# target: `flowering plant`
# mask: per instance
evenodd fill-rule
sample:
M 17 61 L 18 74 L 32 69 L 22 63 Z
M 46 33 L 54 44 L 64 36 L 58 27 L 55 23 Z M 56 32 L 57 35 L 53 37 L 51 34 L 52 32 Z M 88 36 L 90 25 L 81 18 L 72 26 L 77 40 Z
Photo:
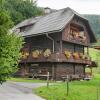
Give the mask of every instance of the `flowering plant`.
M 29 52 L 21 52 L 22 56 L 23 59 L 27 59 L 28 55 L 29 57 Z
M 82 59 L 84 59 L 84 57 L 83 53 L 79 53 L 79 57 Z
M 78 59 L 79 58 L 79 54 L 77 52 L 73 53 L 73 55 L 74 59 Z
M 32 57 L 34 58 L 38 58 L 41 53 L 39 50 L 34 50 L 32 53 Z
M 69 59 L 71 55 L 72 54 L 68 51 L 66 51 L 64 52 L 67 59 Z
M 49 57 L 51 54 L 51 50 L 50 49 L 46 49 L 44 52 L 44 57 Z

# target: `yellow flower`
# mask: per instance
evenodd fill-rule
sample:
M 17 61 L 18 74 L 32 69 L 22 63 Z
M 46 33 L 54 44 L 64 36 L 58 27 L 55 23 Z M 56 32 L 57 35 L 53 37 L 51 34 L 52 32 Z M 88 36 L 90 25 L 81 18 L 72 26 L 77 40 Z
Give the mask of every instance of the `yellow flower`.
M 71 55 L 72 54 L 68 51 L 65 51 L 65 55 L 67 59 L 69 59 Z
M 32 52 L 33 59 L 34 58 L 38 58 L 40 54 L 39 50 L 36 50 Z
M 83 53 L 79 53 L 80 58 L 83 59 L 84 59 L 84 57 Z
M 29 52 L 21 52 L 22 56 L 23 59 L 27 59 L 28 55 L 29 57 Z
M 44 57 L 49 57 L 51 54 L 51 50 L 50 49 L 46 49 L 44 52 Z

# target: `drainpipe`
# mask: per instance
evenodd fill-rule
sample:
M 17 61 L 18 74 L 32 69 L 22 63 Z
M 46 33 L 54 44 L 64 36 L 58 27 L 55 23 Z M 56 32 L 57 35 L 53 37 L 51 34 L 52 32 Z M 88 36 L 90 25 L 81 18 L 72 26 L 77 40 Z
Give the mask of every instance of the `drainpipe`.
M 46 37 L 50 39 L 51 41 L 52 39 L 53 45 L 53 54 L 55 50 L 54 49 L 55 45 L 54 44 L 54 39 L 47 34 L 46 33 Z

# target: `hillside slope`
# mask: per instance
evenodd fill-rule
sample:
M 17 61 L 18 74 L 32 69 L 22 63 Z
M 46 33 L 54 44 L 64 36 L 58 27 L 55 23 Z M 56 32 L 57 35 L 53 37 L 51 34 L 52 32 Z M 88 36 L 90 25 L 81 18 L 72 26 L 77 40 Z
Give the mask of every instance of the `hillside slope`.
M 88 19 L 93 30 L 96 35 L 96 36 L 100 38 L 100 15 L 82 15 L 87 19 Z
M 100 56 L 100 51 L 92 48 L 89 48 L 89 52 L 90 56 L 92 59 L 92 60 L 96 62 L 98 66 L 97 68 L 94 68 L 93 72 L 95 73 L 99 73 L 100 75 L 100 58 L 99 54 Z

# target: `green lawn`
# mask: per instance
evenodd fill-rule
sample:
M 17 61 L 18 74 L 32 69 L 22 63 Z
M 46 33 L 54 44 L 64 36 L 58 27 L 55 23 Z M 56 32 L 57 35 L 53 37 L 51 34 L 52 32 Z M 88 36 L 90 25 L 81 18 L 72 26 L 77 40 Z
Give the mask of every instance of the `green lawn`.
M 93 73 L 99 73 L 100 75 L 100 50 L 92 49 L 94 48 L 89 48 L 89 53 L 93 61 L 96 61 L 98 63 L 98 67 L 93 69 Z
M 41 87 L 34 90 L 36 94 L 40 95 L 42 97 L 46 98 L 46 100 L 97 100 L 96 98 L 97 94 L 97 85 L 99 89 L 99 98 L 98 100 L 100 100 L 100 75 L 95 75 L 94 79 L 93 79 L 89 81 L 78 81 L 70 82 L 69 85 L 69 94 L 67 97 L 67 92 L 66 92 L 67 90 L 66 83 L 57 83 L 54 85 L 48 87 L 50 88 L 45 87 Z
M 21 82 L 31 82 L 36 83 L 47 82 L 44 80 L 34 79 L 22 78 L 12 78 L 8 79 L 8 81 Z

